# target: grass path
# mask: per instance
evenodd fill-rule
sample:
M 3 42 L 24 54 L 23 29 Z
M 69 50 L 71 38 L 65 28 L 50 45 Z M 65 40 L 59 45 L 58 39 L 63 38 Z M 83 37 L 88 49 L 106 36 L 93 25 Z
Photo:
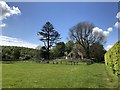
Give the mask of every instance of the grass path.
M 117 77 L 113 78 L 113 76 L 109 77 L 106 72 L 104 64 L 97 64 L 87 65 L 83 64 L 79 65 L 68 65 L 60 64 L 56 65 L 50 64 L 41 64 L 23 63 L 17 63 L 13 64 L 3 64 L 3 83 L 3 88 L 102 88 L 117 87 L 116 82 L 117 84 Z

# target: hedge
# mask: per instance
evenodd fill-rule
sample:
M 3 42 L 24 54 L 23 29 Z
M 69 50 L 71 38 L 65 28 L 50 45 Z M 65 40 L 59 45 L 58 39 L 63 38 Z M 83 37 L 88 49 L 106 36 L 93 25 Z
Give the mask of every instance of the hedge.
M 120 41 L 118 41 L 114 46 L 105 53 L 105 64 L 110 67 L 111 67 L 112 70 L 114 74 L 119 75 L 120 75 Z

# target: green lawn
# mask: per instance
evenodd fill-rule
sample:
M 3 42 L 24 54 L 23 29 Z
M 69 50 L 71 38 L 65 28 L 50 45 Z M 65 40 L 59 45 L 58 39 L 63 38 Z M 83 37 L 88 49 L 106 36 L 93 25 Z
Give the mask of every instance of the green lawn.
M 0 61 L 0 90 L 2 87 L 2 82 L 1 84 L 2 80 L 2 63 Z
M 2 79 L 3 79 L 2 83 L 2 87 L 5 88 L 110 88 L 117 87 L 117 78 L 116 76 L 111 74 L 111 72 L 106 71 L 105 66 L 104 64 L 96 64 L 88 65 L 84 64 L 76 65 L 55 64 L 47 64 L 29 63 L 15 63 L 13 64 L 3 64 L 2 67 L 3 70 L 2 75 L 3 75 Z

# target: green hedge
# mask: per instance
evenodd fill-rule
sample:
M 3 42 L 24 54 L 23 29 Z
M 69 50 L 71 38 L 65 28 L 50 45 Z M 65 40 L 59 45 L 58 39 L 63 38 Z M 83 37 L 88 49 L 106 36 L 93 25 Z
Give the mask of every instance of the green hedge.
M 110 67 L 111 67 L 112 70 L 114 74 L 119 75 L 120 73 L 120 41 L 118 41 L 113 47 L 106 52 L 105 57 L 105 64 Z

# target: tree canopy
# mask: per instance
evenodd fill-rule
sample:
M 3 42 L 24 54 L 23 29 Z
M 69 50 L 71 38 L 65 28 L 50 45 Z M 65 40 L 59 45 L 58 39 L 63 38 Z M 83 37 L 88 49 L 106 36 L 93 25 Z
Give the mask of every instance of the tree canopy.
M 104 60 L 104 55 L 106 52 L 106 51 L 103 46 L 104 45 L 102 45 L 98 42 L 94 43 L 94 44 L 90 46 L 90 56 L 91 58 L 95 58 L 96 62 L 100 62 Z
M 57 58 L 64 56 L 65 49 L 65 45 L 64 42 L 58 42 L 54 48 L 53 49 L 54 58 L 55 56 L 56 58 L 59 57 Z
M 93 29 L 94 27 L 93 23 L 85 22 L 81 22 L 79 23 L 73 27 L 69 30 L 70 32 L 70 38 L 75 42 L 76 42 L 84 48 L 88 59 L 89 57 L 90 59 L 90 50 L 89 49 L 92 44 L 96 42 L 103 42 L 104 40 L 104 38 L 100 37 L 96 35 L 96 36 L 92 34 Z
M 66 43 L 65 47 L 66 45 L 66 52 L 69 53 L 71 52 L 74 46 L 74 42 L 71 40 L 70 40 Z

